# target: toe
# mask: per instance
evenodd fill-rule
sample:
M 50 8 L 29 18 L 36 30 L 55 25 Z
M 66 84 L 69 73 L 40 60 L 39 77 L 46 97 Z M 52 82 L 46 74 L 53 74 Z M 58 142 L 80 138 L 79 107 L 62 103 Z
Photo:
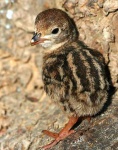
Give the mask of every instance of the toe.
M 56 133 L 46 130 L 41 131 L 46 135 L 48 135 L 48 136 L 56 139 L 58 137 L 58 133 Z

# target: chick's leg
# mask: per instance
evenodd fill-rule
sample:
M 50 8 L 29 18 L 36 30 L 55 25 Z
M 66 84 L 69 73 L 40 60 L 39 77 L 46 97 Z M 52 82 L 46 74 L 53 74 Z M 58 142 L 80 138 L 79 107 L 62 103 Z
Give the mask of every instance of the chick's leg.
M 68 122 L 65 126 L 59 133 L 55 133 L 45 130 L 44 129 L 43 133 L 51 137 L 55 138 L 55 140 L 54 140 L 49 144 L 43 147 L 44 150 L 48 149 L 52 147 L 58 143 L 60 141 L 64 139 L 71 134 L 75 132 L 76 131 L 70 129 L 75 125 L 75 124 L 78 120 L 78 117 L 77 117 L 71 116 L 73 117 L 70 117 Z

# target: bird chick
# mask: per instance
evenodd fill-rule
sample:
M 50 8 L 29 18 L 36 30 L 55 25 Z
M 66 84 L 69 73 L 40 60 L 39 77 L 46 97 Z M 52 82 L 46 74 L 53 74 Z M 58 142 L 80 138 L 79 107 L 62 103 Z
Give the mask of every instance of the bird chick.
M 74 130 L 70 130 L 79 119 L 80 117 L 91 116 L 95 115 L 102 109 L 104 105 L 107 100 L 107 93 L 109 86 L 105 69 L 105 62 L 102 54 L 97 51 L 92 49 L 85 45 L 82 41 L 78 40 L 78 32 L 74 22 L 65 12 L 59 9 L 48 9 L 38 14 L 35 21 L 36 30 L 35 34 L 31 40 L 31 45 L 39 44 L 44 47 L 43 54 L 42 78 L 44 83 L 44 88 L 48 96 L 67 113 L 69 117 L 69 121 L 62 130 L 58 133 L 53 133 L 46 130 L 42 131 L 49 136 L 53 137 L 55 139 L 51 143 L 43 147 L 44 149 L 48 149 L 52 147 L 56 144 L 61 140 L 62 140 L 74 132 Z

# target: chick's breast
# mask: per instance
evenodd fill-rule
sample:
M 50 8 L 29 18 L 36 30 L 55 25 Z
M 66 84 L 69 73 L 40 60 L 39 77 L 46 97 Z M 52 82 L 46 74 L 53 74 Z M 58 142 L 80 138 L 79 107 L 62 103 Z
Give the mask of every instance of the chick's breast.
M 105 71 L 105 65 L 103 57 L 99 52 L 90 49 L 80 44 L 82 43 L 77 42 L 64 47 L 63 47 L 53 53 L 50 54 L 45 56 L 44 59 L 43 70 L 43 74 L 44 88 L 47 94 L 57 103 L 70 115 L 75 114 L 81 116 L 89 115 L 93 115 L 99 112 L 103 106 L 107 99 L 107 95 L 108 85 L 107 79 Z

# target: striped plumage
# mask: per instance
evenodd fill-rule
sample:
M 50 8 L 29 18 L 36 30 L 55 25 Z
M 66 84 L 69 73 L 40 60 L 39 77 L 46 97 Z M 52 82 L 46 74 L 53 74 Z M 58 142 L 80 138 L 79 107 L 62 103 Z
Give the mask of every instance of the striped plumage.
M 103 56 L 98 52 L 91 49 L 84 45 L 82 42 L 78 41 L 79 42 L 74 42 L 69 45 L 66 45 L 58 49 L 58 51 L 48 54 L 44 56 L 43 73 L 43 75 L 44 87 L 47 94 L 67 112 L 72 115 L 74 113 L 78 114 L 79 116 L 88 115 L 93 115 L 99 112 L 103 106 L 107 99 L 107 94 L 108 84 L 105 69 L 105 64 Z
M 58 134 L 49 132 L 51 131 L 44 131 L 44 133 L 56 139 L 51 143 L 43 147 L 44 149 L 48 149 L 72 133 L 73 133 L 72 127 L 77 121 L 80 116 L 91 116 L 96 114 L 102 109 L 104 105 L 107 100 L 107 91 L 109 87 L 105 67 L 105 62 L 103 57 L 101 53 L 95 50 L 93 50 L 88 47 L 82 42 L 78 40 L 78 34 L 77 29 L 72 19 L 64 12 L 58 9 L 50 9 L 38 14 L 35 21 L 36 28 L 36 32 L 31 41 L 31 45 L 35 45 L 39 43 L 44 48 L 43 53 L 43 63 L 42 76 L 44 84 L 44 88 L 46 92 L 51 98 L 55 102 L 71 117 L 68 123 Z

